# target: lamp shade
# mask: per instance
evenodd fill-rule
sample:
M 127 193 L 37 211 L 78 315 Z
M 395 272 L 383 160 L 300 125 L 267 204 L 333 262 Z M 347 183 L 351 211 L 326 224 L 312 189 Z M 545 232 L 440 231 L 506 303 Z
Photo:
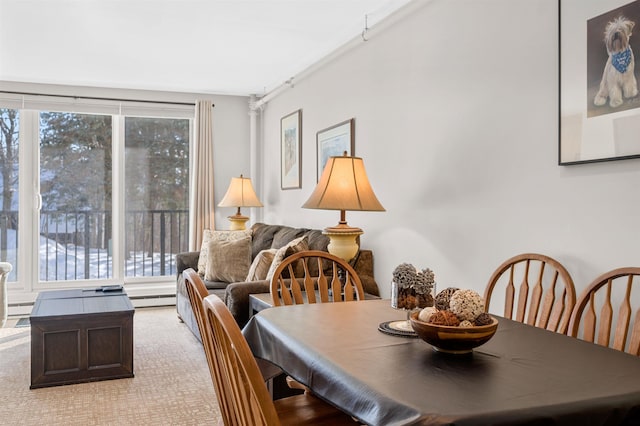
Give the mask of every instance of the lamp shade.
M 303 208 L 350 211 L 386 211 L 375 195 L 368 179 L 362 158 L 345 156 L 330 157 L 324 169 L 319 182 L 307 201 L 303 204 Z
M 230 184 L 226 193 L 218 205 L 221 207 L 262 207 L 263 205 L 258 198 L 252 185 L 250 178 L 246 178 L 241 175 L 238 177 L 232 177 Z

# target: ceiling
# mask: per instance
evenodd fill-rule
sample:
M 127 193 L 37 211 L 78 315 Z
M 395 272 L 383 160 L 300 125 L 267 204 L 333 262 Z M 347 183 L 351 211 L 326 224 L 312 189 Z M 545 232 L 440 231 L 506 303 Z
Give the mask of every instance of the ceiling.
M 349 41 L 361 35 L 366 26 L 370 28 L 411 0 L 0 0 L 0 80 L 36 83 L 237 95 L 264 95 Z

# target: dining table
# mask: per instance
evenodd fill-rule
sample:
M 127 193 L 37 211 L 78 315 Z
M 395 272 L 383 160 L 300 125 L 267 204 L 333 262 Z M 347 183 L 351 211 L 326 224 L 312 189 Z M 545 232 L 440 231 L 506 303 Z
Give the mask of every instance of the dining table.
M 381 324 L 406 318 L 406 312 L 392 308 L 388 299 L 335 303 L 303 304 L 265 309 L 255 314 L 242 331 L 254 355 L 278 365 L 291 377 L 310 388 L 315 395 L 346 412 L 364 424 L 375 425 L 640 425 L 640 357 L 494 315 L 499 322 L 496 333 L 489 341 L 466 354 L 442 353 L 419 338 L 389 334 Z

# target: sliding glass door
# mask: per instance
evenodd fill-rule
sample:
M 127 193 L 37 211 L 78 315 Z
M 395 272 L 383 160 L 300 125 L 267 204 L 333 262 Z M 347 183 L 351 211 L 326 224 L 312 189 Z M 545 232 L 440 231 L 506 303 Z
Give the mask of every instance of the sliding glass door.
M 60 112 L 41 112 L 39 116 L 40 155 L 39 178 L 40 185 L 39 254 L 39 280 L 44 282 L 57 281 L 70 281 L 112 278 L 113 272 L 110 246 L 113 234 L 112 137 L 112 117 L 108 115 L 95 115 Z
M 180 107 L 184 110 L 172 118 L 161 106 L 145 105 L 125 108 L 111 105 L 88 108 L 52 109 L 36 108 L 47 103 L 39 102 L 29 108 L 5 108 L 0 100 L 0 260 L 12 263 L 13 271 L 9 279 L 15 288 L 31 291 L 48 288 L 94 286 L 108 283 L 151 284 L 175 282 L 175 254 L 188 250 L 189 158 L 192 108 Z
M 188 244 L 189 152 L 189 120 L 180 119 L 125 117 L 125 254 L 127 258 L 125 273 L 127 277 L 139 277 L 162 276 L 175 272 L 175 254 L 181 251 L 186 251 Z
M 11 282 L 16 281 L 18 272 L 18 234 L 19 220 L 18 211 L 19 189 L 19 142 L 20 112 L 15 109 L 0 109 L 0 261 L 12 263 L 13 269 L 8 278 Z

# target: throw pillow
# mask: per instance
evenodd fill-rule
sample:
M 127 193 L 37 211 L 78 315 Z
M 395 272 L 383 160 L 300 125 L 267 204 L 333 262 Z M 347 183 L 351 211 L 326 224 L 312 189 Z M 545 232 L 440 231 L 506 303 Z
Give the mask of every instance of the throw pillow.
M 234 240 L 213 240 L 209 242 L 207 266 L 205 272 L 205 280 L 210 281 L 234 282 L 243 281 L 246 277 L 251 264 L 251 239 L 248 235 L 243 238 Z
M 250 281 L 265 280 L 273 260 L 278 249 L 267 249 L 259 252 L 250 266 L 248 274 L 245 281 L 250 282 Z
M 267 280 L 271 280 L 276 270 L 285 258 L 293 254 L 303 251 L 308 250 L 307 236 L 303 236 L 293 240 L 283 247 L 277 250 L 273 260 L 266 277 Z M 294 270 L 297 275 L 302 275 L 301 266 L 303 265 L 296 265 L 299 267 Z
M 209 256 L 209 243 L 212 241 L 231 241 L 241 239 L 252 235 L 252 230 L 232 231 L 213 231 L 206 229 L 203 233 L 203 238 L 198 261 L 198 273 L 204 277 Z

